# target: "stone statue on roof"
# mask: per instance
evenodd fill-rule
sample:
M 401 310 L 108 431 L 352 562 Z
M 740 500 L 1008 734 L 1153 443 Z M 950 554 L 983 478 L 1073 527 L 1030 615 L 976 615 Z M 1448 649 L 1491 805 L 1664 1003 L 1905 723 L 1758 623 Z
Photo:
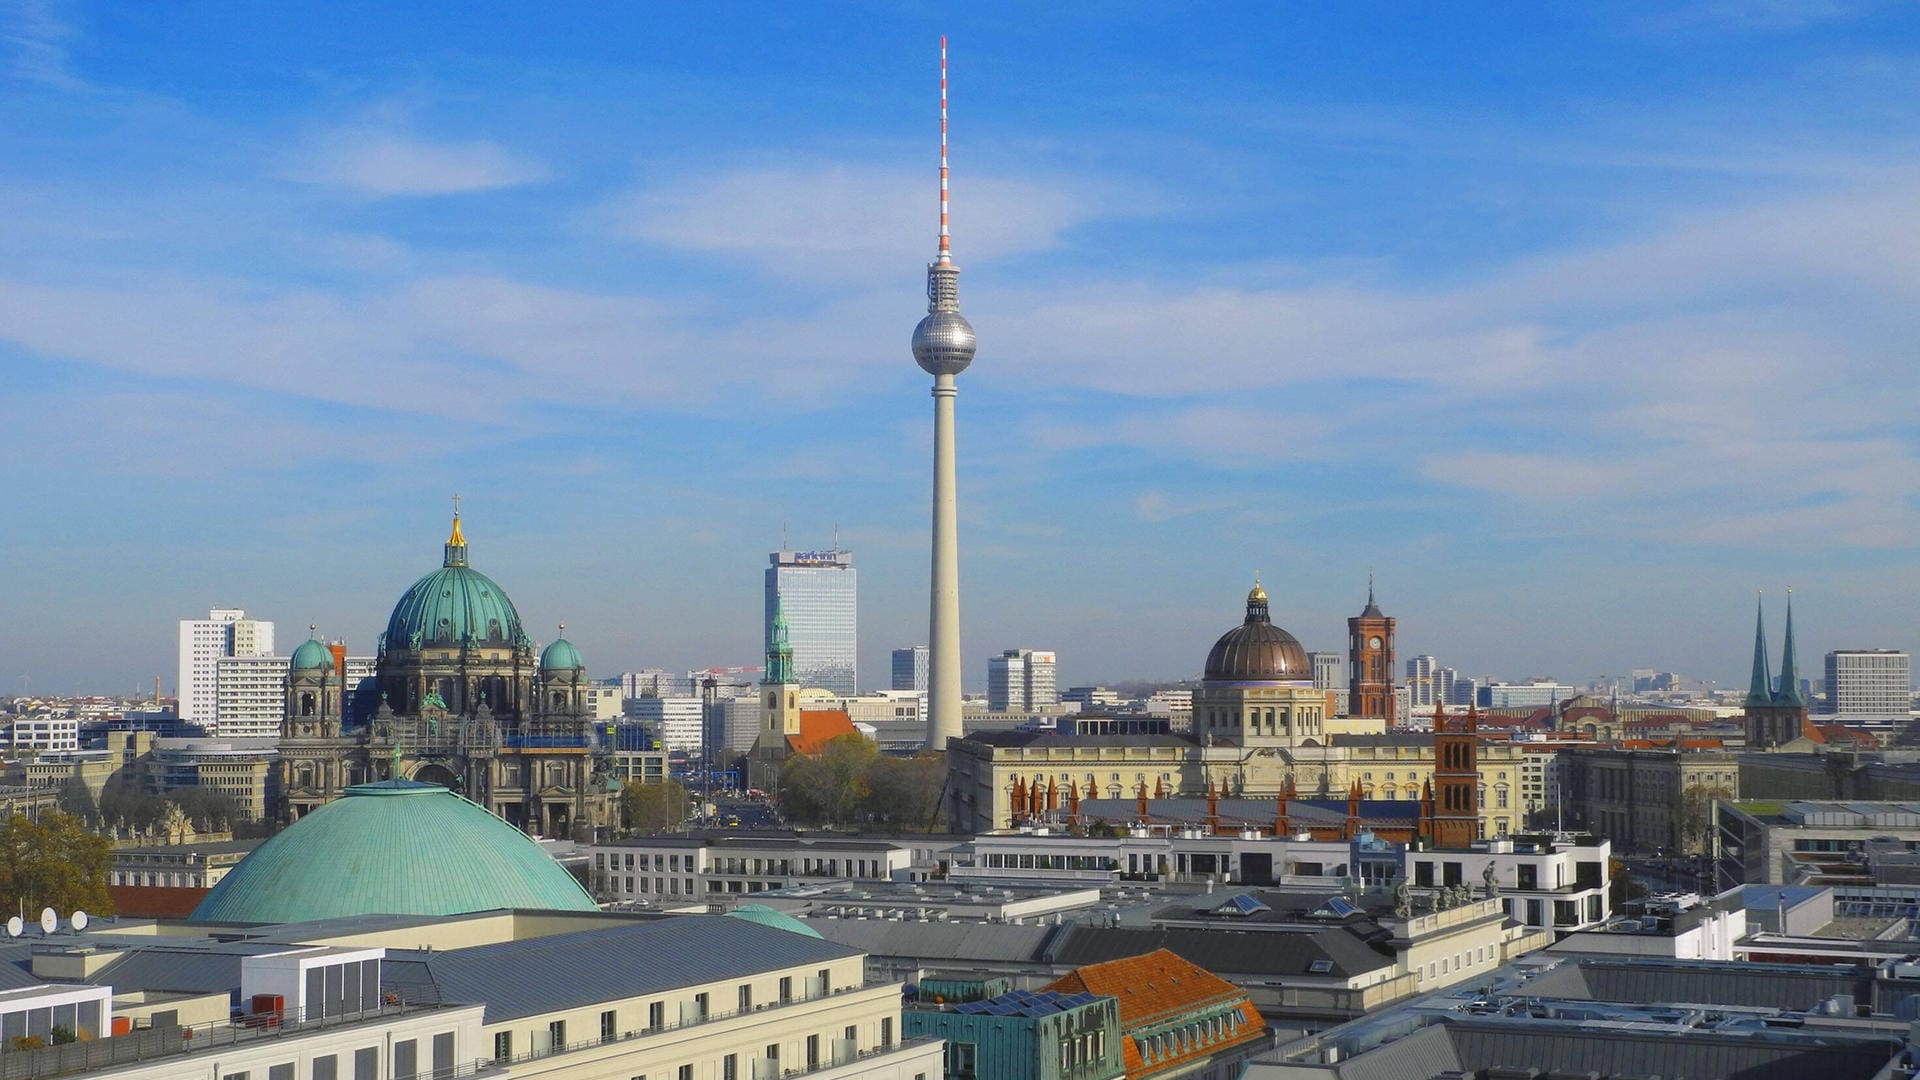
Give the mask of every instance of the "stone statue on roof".
M 1395 917 L 1403 919 L 1410 918 L 1413 913 L 1413 899 L 1411 889 L 1407 879 L 1403 876 L 1396 883 L 1394 887 L 1394 905 L 1393 910 Z
M 1485 865 L 1482 872 L 1482 877 L 1484 892 L 1484 899 L 1493 899 L 1499 897 L 1499 888 L 1496 878 L 1496 869 L 1494 861 L 1490 860 Z

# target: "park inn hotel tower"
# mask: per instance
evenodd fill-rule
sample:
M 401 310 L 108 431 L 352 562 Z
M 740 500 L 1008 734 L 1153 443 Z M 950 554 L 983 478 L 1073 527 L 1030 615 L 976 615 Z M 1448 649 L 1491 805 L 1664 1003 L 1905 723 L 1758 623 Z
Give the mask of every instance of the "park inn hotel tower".
M 793 676 L 801 687 L 822 689 L 848 696 L 858 693 L 857 664 L 858 624 L 857 572 L 850 552 L 838 549 L 798 552 L 788 550 L 770 553 L 764 588 L 765 647 L 770 650 L 774 644 L 773 632 L 777 614 L 784 614 L 792 656 Z

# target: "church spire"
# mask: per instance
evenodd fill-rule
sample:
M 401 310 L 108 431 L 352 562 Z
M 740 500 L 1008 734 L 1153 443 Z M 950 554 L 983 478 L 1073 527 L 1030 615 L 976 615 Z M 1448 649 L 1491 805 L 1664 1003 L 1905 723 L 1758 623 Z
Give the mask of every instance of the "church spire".
M 1757 603 L 1755 639 L 1749 689 L 1745 704 L 1750 707 L 1771 705 L 1773 698 L 1772 683 L 1766 647 L 1764 628 L 1763 596 Z
M 466 542 L 462 533 L 459 506 L 460 497 L 456 493 L 453 497 L 454 508 L 453 519 L 449 537 L 446 542 L 443 567 L 467 566 Z
M 1788 591 L 1783 656 L 1776 703 L 1791 706 L 1800 706 L 1804 704 L 1798 685 L 1797 661 L 1793 627 L 1792 606 L 1792 592 L 1790 587 Z
M 763 680 L 764 685 L 789 685 L 795 682 L 793 671 L 793 652 L 790 644 L 788 623 L 782 607 L 777 600 L 774 619 L 770 629 L 765 672 Z

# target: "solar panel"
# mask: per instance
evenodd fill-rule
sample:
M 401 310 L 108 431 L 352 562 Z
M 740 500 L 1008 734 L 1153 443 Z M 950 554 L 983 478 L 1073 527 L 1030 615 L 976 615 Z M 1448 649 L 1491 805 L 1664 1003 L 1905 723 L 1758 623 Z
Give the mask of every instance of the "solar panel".
M 1346 898 L 1336 896 L 1331 898 L 1323 905 L 1325 909 L 1336 916 L 1343 917 L 1354 914 L 1358 911 Z

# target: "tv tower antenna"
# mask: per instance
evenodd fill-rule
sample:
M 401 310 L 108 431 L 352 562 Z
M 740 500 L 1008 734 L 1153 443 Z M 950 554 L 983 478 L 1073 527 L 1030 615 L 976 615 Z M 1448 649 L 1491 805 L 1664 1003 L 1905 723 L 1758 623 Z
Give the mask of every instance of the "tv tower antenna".
M 950 264 L 949 205 L 947 62 L 947 39 L 943 34 L 940 39 L 940 76 L 939 80 L 940 102 L 939 221 L 938 250 L 938 263 Z

